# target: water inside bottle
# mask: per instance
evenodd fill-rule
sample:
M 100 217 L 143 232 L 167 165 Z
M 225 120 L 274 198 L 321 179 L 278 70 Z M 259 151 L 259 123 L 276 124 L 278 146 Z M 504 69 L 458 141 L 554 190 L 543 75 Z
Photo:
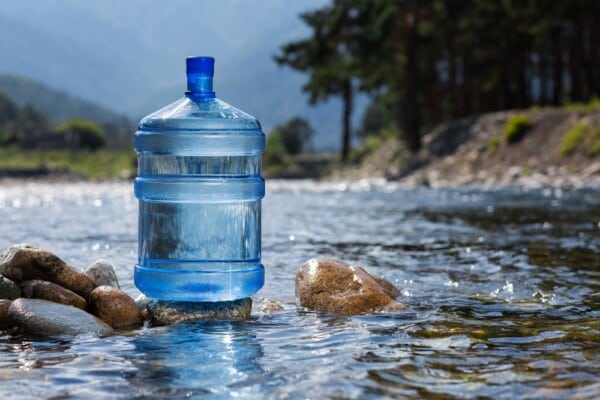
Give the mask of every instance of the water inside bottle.
M 136 286 L 149 297 L 179 301 L 224 301 L 249 297 L 262 287 L 264 280 L 264 268 L 260 262 L 261 236 L 261 199 L 264 195 L 264 181 L 261 177 L 261 155 L 264 149 L 265 139 L 258 121 L 253 117 L 217 98 L 212 88 L 214 58 L 206 57 L 191 57 L 186 60 L 188 88 L 185 97 L 147 116 L 141 121 L 135 136 L 135 147 L 138 154 L 138 176 L 135 181 L 135 193 L 139 200 L 139 236 L 138 259 L 134 277 Z

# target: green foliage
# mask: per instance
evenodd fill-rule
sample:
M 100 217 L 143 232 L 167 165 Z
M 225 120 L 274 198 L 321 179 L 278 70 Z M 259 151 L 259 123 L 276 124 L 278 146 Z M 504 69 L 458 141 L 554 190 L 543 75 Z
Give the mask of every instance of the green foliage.
M 86 149 L 91 151 L 95 151 L 102 147 L 106 144 L 106 135 L 99 125 L 91 121 L 83 119 L 71 119 L 63 123 L 58 127 L 57 132 L 70 136 L 71 147 L 77 149 L 77 148 Z
M 575 151 L 577 147 L 582 141 L 589 127 L 588 124 L 581 123 L 577 123 L 568 131 L 563 136 L 561 145 L 559 149 L 559 154 L 562 156 L 567 156 L 571 154 Z
M 357 163 L 363 160 L 367 156 L 375 152 L 382 144 L 386 140 L 381 136 L 374 135 L 370 136 L 367 136 L 363 141 L 360 147 L 352 151 L 350 158 L 352 162 Z
M 280 143 L 288 154 L 294 155 L 302 153 L 310 142 L 314 135 L 314 131 L 309 122 L 302 118 L 296 117 L 290 120 L 285 124 L 277 126 L 269 136 L 271 137 L 276 136 L 276 139 L 272 139 L 280 142 Z
M 390 132 L 390 128 L 395 124 L 389 111 L 386 103 L 386 99 L 382 97 L 378 97 L 367 107 L 362 117 L 361 128 L 357 130 L 357 137 L 366 138 L 370 136 L 380 136 Z
M 289 165 L 291 162 L 290 157 L 283 143 L 281 134 L 275 131 L 268 136 L 266 142 L 265 151 L 263 155 L 263 163 L 265 164 L 265 168 L 282 167 Z
M 589 145 L 587 152 L 587 156 L 593 157 L 600 156 L 600 129 L 599 125 L 594 127 L 590 129 L 586 139 L 586 141 Z
M 522 114 L 517 114 L 509 118 L 504 128 L 503 134 L 503 138 L 505 142 L 511 144 L 519 142 L 523 138 L 527 132 L 531 128 L 531 124 L 527 116 Z
M 600 110 L 600 98 L 594 96 L 590 101 L 586 103 L 582 102 L 570 103 L 566 105 L 567 110 L 580 114 L 584 114 Z
M 488 151 L 492 154 L 496 153 L 497 149 L 498 150 L 500 143 L 500 139 L 496 137 L 494 137 L 490 139 L 488 143 Z
M 134 172 L 136 163 L 136 155 L 133 151 L 123 152 L 116 152 L 98 151 L 93 153 L 87 152 L 73 153 L 67 150 L 59 150 L 45 151 L 39 150 L 23 151 L 11 146 L 11 148 L 0 148 L 0 169 L 23 168 L 36 168 L 44 166 L 50 169 L 65 170 L 79 177 L 89 179 L 116 179 L 130 176 Z
M 401 128 L 408 148 L 414 151 L 420 147 L 420 135 L 423 128 L 453 119 L 504 109 L 526 109 L 535 104 L 560 106 L 567 99 L 574 102 L 585 102 L 600 94 L 593 78 L 600 65 L 593 46 L 589 46 L 589 32 L 595 32 L 596 21 L 588 16 L 600 14 L 600 1 L 570 1 L 468 0 L 396 1 L 374 0 L 333 0 L 326 5 L 301 16 L 311 30 L 309 38 L 283 45 L 276 61 L 308 74 L 308 81 L 304 87 L 313 103 L 335 95 L 343 98 L 345 120 L 352 109 L 351 98 L 343 93 L 344 83 L 350 82 L 350 87 L 375 96 L 387 96 L 386 111 L 396 126 Z M 598 99 L 585 105 L 575 104 L 571 107 L 584 110 L 597 109 Z M 509 137 L 516 140 L 527 129 L 519 128 Z M 370 128 L 359 133 L 364 137 L 374 133 L 377 129 Z

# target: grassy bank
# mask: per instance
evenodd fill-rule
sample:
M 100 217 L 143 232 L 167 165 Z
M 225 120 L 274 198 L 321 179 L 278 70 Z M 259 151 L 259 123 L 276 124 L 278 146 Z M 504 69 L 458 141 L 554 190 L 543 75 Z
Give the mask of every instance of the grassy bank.
M 135 153 L 126 151 L 71 152 L 67 150 L 37 150 L 27 151 L 14 147 L 0 149 L 0 168 L 8 177 L 12 171 L 27 170 L 47 170 L 50 174 L 55 173 L 72 175 L 80 178 L 97 180 L 116 179 L 131 176 L 135 171 L 136 166 L 135 162 L 136 158 Z

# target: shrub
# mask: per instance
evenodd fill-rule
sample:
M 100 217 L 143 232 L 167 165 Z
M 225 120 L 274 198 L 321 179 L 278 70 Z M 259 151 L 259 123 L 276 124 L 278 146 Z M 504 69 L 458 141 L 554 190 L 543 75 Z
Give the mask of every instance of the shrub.
M 95 151 L 106 144 L 106 135 L 100 126 L 93 122 L 85 119 L 71 119 L 61 124 L 57 129 L 58 133 L 70 135 L 71 148 L 86 148 L 92 151 Z
M 522 114 L 518 114 L 513 116 L 508 119 L 504 128 L 503 134 L 503 138 L 505 142 L 510 143 L 516 143 L 520 141 L 531 127 L 531 124 L 527 116 Z
M 579 144 L 583 139 L 587 130 L 588 130 L 588 125 L 583 123 L 577 123 L 569 130 L 563 136 L 561 145 L 559 149 L 559 154 L 562 156 L 567 156 L 573 153 L 576 149 Z
M 597 126 L 590 130 L 589 135 L 589 142 L 587 139 L 586 142 L 590 144 L 587 151 L 587 155 L 591 157 L 600 156 L 600 127 Z
M 600 109 L 600 98 L 594 97 L 587 103 L 571 103 L 566 105 L 567 110 L 580 114 L 583 114 L 595 111 Z

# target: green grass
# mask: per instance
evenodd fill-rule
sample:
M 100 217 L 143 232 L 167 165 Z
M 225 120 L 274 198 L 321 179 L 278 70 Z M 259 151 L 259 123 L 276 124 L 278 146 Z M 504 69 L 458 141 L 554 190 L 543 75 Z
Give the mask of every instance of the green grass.
M 82 178 L 97 180 L 116 179 L 135 172 L 135 153 L 126 151 L 71 152 L 67 150 L 51 150 L 47 151 L 37 150 L 27 151 L 14 147 L 0 148 L 0 169 L 14 169 L 47 167 L 52 170 L 66 170 L 71 173 Z
M 567 156 L 573 153 L 582 141 L 588 129 L 588 125 L 583 123 L 577 123 L 569 130 L 563 136 L 561 145 L 559 149 L 559 154 L 562 156 Z
M 583 114 L 595 111 L 600 110 L 600 98 L 595 97 L 587 103 L 571 103 L 566 105 L 566 109 L 570 111 L 575 112 L 579 114 Z
M 600 156 L 600 127 L 596 127 L 590 131 L 589 136 L 589 143 L 590 143 L 589 147 L 587 151 L 588 156 L 593 157 Z
M 531 124 L 528 117 L 522 114 L 517 114 L 509 118 L 505 125 L 503 133 L 503 137 L 504 141 L 510 144 L 519 142 L 523 138 L 527 132 L 531 128 Z
M 591 125 L 589 123 L 579 122 L 564 134 L 561 145 L 559 149 L 559 154 L 562 156 L 568 156 L 574 153 L 579 149 L 590 157 L 595 157 L 600 155 L 600 127 Z

